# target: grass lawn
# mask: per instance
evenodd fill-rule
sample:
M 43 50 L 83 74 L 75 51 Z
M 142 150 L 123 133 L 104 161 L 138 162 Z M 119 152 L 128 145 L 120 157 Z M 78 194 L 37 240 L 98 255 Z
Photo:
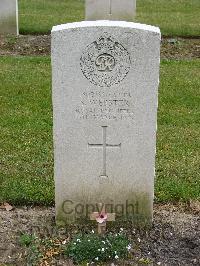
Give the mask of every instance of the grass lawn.
M 185 36 L 199 36 L 200 34 L 199 20 L 200 8 L 200 0 L 168 0 L 170 1 L 162 0 L 137 0 L 137 14 L 136 21 L 142 23 L 150 24 L 159 26 L 161 28 L 162 34 L 172 36 L 172 35 Z M 49 33 L 53 25 L 84 20 L 84 6 L 85 0 L 19 0 L 19 11 L 20 33 Z
M 29 203 L 35 203 L 48 204 L 52 203 L 54 198 L 53 183 L 53 169 L 52 146 L 52 121 L 51 98 L 51 85 L 50 76 L 51 78 L 50 62 L 49 58 L 13 57 L 0 57 L 0 73 L 1 109 L 1 115 L 0 119 L 1 129 L 1 157 L 0 196 L 0 200 L 9 200 L 14 203 L 24 204 Z
M 137 0 L 137 21 L 142 23 L 159 26 L 163 35 L 174 36 L 178 35 L 179 36 L 200 36 L 199 18 L 200 10 L 200 0 Z
M 49 57 L 0 57 L 0 67 L 1 115 L 0 119 L 1 129 L 1 150 L 0 201 L 7 201 L 13 204 L 41 204 L 50 205 L 54 203 L 52 129 L 51 81 L 51 76 L 50 61 Z M 199 71 L 200 65 L 200 60 L 192 61 L 163 61 L 161 64 L 161 79 L 159 103 L 158 127 L 156 196 L 156 200 L 160 202 L 195 199 L 200 199 L 200 157 L 198 152 L 200 151 L 200 107 L 200 75 Z

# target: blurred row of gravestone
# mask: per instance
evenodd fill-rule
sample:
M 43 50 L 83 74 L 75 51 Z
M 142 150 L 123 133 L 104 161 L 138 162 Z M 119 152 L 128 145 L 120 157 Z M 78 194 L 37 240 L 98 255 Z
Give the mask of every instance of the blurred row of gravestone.
M 123 6 L 121 0 L 86 0 L 86 6 L 85 10 L 86 16 L 86 20 L 96 20 L 100 19 L 115 20 L 134 21 L 133 20 L 135 14 L 136 6 L 136 0 L 123 0 Z M 0 34 L 19 34 L 18 19 L 18 0 L 0 0 Z M 67 15 L 67 9 L 66 12 Z
M 133 21 L 136 11 L 136 0 L 86 0 L 86 9 L 85 7 L 86 12 L 85 17 L 86 15 L 86 20 L 116 20 Z
M 18 21 L 18 1 L 16 0 L 0 0 L 0 34 L 13 34 L 17 35 L 19 34 Z

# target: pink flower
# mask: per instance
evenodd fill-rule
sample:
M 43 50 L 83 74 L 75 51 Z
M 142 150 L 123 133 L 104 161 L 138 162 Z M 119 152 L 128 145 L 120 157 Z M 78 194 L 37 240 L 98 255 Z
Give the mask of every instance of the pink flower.
M 106 222 L 106 221 L 108 217 L 106 213 L 101 212 L 101 214 L 100 212 L 96 218 L 96 221 L 101 224 L 105 222 Z

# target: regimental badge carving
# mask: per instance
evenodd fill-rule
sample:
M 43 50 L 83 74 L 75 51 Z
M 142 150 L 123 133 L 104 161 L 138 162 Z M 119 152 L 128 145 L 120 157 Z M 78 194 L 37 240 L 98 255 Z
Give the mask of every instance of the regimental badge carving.
M 104 87 L 109 87 L 115 84 L 119 83 L 125 78 L 128 73 L 130 69 L 131 63 L 130 56 L 127 50 L 117 41 L 107 33 L 105 33 L 95 41 L 86 47 L 81 57 L 80 62 L 81 69 L 85 77 L 92 83 L 97 86 Z

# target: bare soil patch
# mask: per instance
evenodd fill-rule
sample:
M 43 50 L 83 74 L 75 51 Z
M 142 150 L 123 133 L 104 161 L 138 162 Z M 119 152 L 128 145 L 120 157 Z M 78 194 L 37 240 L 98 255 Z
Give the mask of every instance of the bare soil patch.
M 13 36 L 0 36 L 0 55 L 50 55 L 51 45 L 50 46 L 51 39 L 50 35 L 21 35 L 17 37 Z M 189 59 L 200 58 L 200 38 L 193 39 L 185 38 L 163 38 L 161 46 L 161 59 L 176 59 L 178 60 L 183 59 Z
M 164 38 L 163 40 L 162 38 L 161 49 L 161 58 L 164 59 L 173 59 L 177 60 L 186 59 L 191 59 L 200 58 L 200 39 L 193 39 L 173 38 Z
M 50 35 L 41 35 L 35 36 L 37 35 L 21 35 L 17 37 L 15 36 L 10 35 L 6 36 L 1 35 L 0 38 L 0 55 L 23 55 L 27 56 L 36 55 L 50 55 L 51 44 L 50 46 L 51 39 Z
M 191 204 L 190 209 L 184 207 L 169 205 L 154 205 L 154 220 L 152 228 L 148 231 L 136 229 L 132 227 L 126 228 L 120 225 L 133 241 L 133 254 L 135 259 L 129 261 L 111 264 L 107 265 L 167 265 L 171 266 L 186 265 L 200 265 L 200 222 L 199 213 L 200 202 L 195 202 Z M 27 207 L 16 208 L 11 211 L 0 210 L 0 233 L 1 237 L 0 250 L 0 263 L 4 263 L 4 265 L 27 265 L 26 252 L 25 248 L 19 245 L 19 238 L 21 233 L 34 234 L 44 237 L 55 235 L 54 208 L 36 207 L 33 208 Z M 73 263 L 61 257 L 53 260 L 49 265 L 73 265 Z M 69 236 L 72 232 L 67 232 L 60 229 L 55 233 L 64 239 Z M 143 258 L 147 259 L 152 263 L 141 263 Z

